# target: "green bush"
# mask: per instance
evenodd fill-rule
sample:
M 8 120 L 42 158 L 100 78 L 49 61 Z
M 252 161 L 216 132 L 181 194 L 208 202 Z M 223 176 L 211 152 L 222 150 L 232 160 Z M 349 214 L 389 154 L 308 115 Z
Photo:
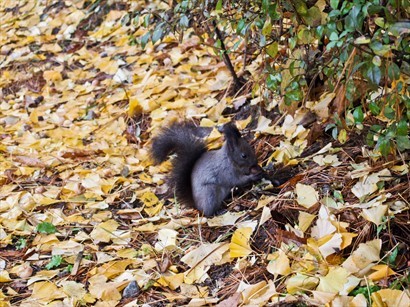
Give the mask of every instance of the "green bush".
M 408 127 L 410 119 L 410 96 L 408 87 L 410 71 L 410 0 L 371 1 L 357 0 L 351 1 L 325 0 L 313 1 L 291 0 L 280 1 L 182 0 L 170 8 L 162 3 L 137 12 L 132 12 L 123 19 L 128 22 L 132 21 L 135 28 L 143 27 L 148 30 L 140 37 L 130 36 L 130 42 L 141 44 L 144 48 L 148 42 L 156 43 L 171 33 L 182 39 L 182 34 L 188 29 L 193 29 L 196 35 L 205 41 L 213 40 L 215 52 L 221 55 L 242 51 L 247 60 L 243 62 L 249 64 L 258 56 L 264 56 L 263 73 L 255 83 L 255 89 L 262 90 L 263 97 L 268 100 L 274 95 L 281 95 L 287 105 L 295 104 L 302 105 L 305 101 L 316 99 L 313 89 L 320 88 L 320 93 L 333 92 L 344 95 L 335 109 L 345 129 L 347 128 L 345 115 L 349 112 L 356 112 L 355 120 L 366 125 L 368 133 L 367 137 L 368 145 L 373 146 L 385 156 L 395 150 L 410 150 L 410 143 L 408 137 Z M 377 125 L 366 124 L 366 118 L 375 118 Z M 358 115 L 358 105 L 362 113 Z M 239 50 L 242 42 L 245 47 Z

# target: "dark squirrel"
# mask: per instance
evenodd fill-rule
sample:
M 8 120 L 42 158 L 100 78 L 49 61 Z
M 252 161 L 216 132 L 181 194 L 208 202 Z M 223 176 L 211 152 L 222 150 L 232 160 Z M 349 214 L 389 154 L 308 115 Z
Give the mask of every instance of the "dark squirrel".
M 262 169 L 258 164 L 253 148 L 242 138 L 240 133 L 233 123 L 225 124 L 222 129 L 225 141 L 221 149 L 208 151 L 203 136 L 203 128 L 196 127 L 192 124 L 184 122 L 177 122 L 167 127 L 162 129 L 158 135 L 152 139 L 151 156 L 156 164 L 165 161 L 170 154 L 176 154 L 172 161 L 172 168 L 169 178 L 169 183 L 179 202 L 196 208 L 206 216 L 212 216 L 219 210 L 223 201 L 229 194 L 233 187 L 246 185 L 262 177 Z

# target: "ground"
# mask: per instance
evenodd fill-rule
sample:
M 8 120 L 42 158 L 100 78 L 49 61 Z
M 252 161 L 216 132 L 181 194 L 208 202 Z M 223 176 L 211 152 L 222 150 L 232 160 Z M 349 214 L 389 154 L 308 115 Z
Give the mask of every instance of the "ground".
M 139 2 L 102 2 L 99 10 L 83 1 L 25 2 L 3 1 L 0 6 L 1 25 L 0 48 L 0 306 L 81 306 L 133 306 L 146 303 L 151 306 L 219 304 L 223 306 L 243 304 L 285 306 L 339 304 L 363 306 L 369 298 L 374 306 L 408 306 L 409 298 L 409 155 L 375 157 L 365 143 L 366 125 L 350 131 L 343 142 L 334 140 L 325 130 L 328 121 L 323 115 L 328 106 L 322 104 L 335 95 L 329 92 L 293 112 L 283 113 L 280 96 L 266 103 L 259 92 L 250 92 L 262 58 L 256 58 L 244 76 L 247 86 L 238 94 L 232 93 L 232 77 L 220 57 L 190 31 L 186 32 L 181 43 L 174 37 L 144 48 L 130 43 L 130 38 L 142 35 L 145 30 L 123 21 L 127 13 L 137 9 Z M 255 149 L 260 164 L 266 171 L 265 178 L 253 185 L 233 191 L 219 216 L 205 219 L 197 210 L 181 206 L 169 193 L 166 178 L 170 162 L 154 166 L 149 156 L 150 139 L 164 126 L 181 118 L 205 127 L 215 127 L 233 119 Z M 219 146 L 223 140 L 215 128 L 209 138 L 211 149 Z M 240 56 L 231 58 L 235 68 L 241 70 L 243 62 Z

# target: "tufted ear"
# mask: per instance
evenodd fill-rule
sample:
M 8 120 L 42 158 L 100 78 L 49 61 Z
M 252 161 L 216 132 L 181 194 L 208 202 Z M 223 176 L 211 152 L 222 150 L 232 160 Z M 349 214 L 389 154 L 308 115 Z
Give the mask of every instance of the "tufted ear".
M 222 131 L 225 136 L 225 139 L 227 143 L 228 149 L 229 151 L 233 152 L 236 147 L 238 147 L 239 141 L 241 139 L 241 135 L 235 124 L 232 122 L 226 123 L 223 127 Z

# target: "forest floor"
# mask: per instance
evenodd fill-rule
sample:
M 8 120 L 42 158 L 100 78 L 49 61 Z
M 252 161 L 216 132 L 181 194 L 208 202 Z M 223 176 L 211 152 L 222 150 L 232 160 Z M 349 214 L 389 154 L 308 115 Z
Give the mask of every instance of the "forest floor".
M 325 130 L 332 93 L 325 93 L 318 100 L 287 113 L 279 113 L 281 99 L 265 102 L 257 91 L 252 94 L 252 79 L 260 73 L 261 57 L 247 67 L 248 83 L 239 96 L 231 94 L 231 75 L 214 50 L 188 31 L 180 43 L 171 37 L 156 45 L 148 44 L 145 49 L 129 43 L 129 36 L 141 36 L 145 31 L 123 21 L 127 13 L 136 9 L 139 1 L 102 1 L 100 11 L 84 5 L 85 1 L 0 1 L 0 222 L 0 306 L 156 306 L 175 305 L 264 306 L 270 304 L 280 306 L 322 305 L 341 306 L 409 306 L 410 220 L 409 153 L 385 158 L 375 157 L 365 143 L 366 120 L 363 129 L 351 129 L 344 140 L 335 141 Z M 216 127 L 233 119 L 255 148 L 260 164 L 266 171 L 265 179 L 252 186 L 235 190 L 226 202 L 226 212 L 213 218 L 202 218 L 197 210 L 179 206 L 173 198 L 167 198 L 166 174 L 171 164 L 152 165 L 148 152 L 151 136 L 173 120 L 183 118 L 205 127 Z M 220 145 L 223 138 L 215 129 L 209 138 L 212 148 Z M 239 55 L 231 59 L 237 72 L 242 69 L 243 59 Z

